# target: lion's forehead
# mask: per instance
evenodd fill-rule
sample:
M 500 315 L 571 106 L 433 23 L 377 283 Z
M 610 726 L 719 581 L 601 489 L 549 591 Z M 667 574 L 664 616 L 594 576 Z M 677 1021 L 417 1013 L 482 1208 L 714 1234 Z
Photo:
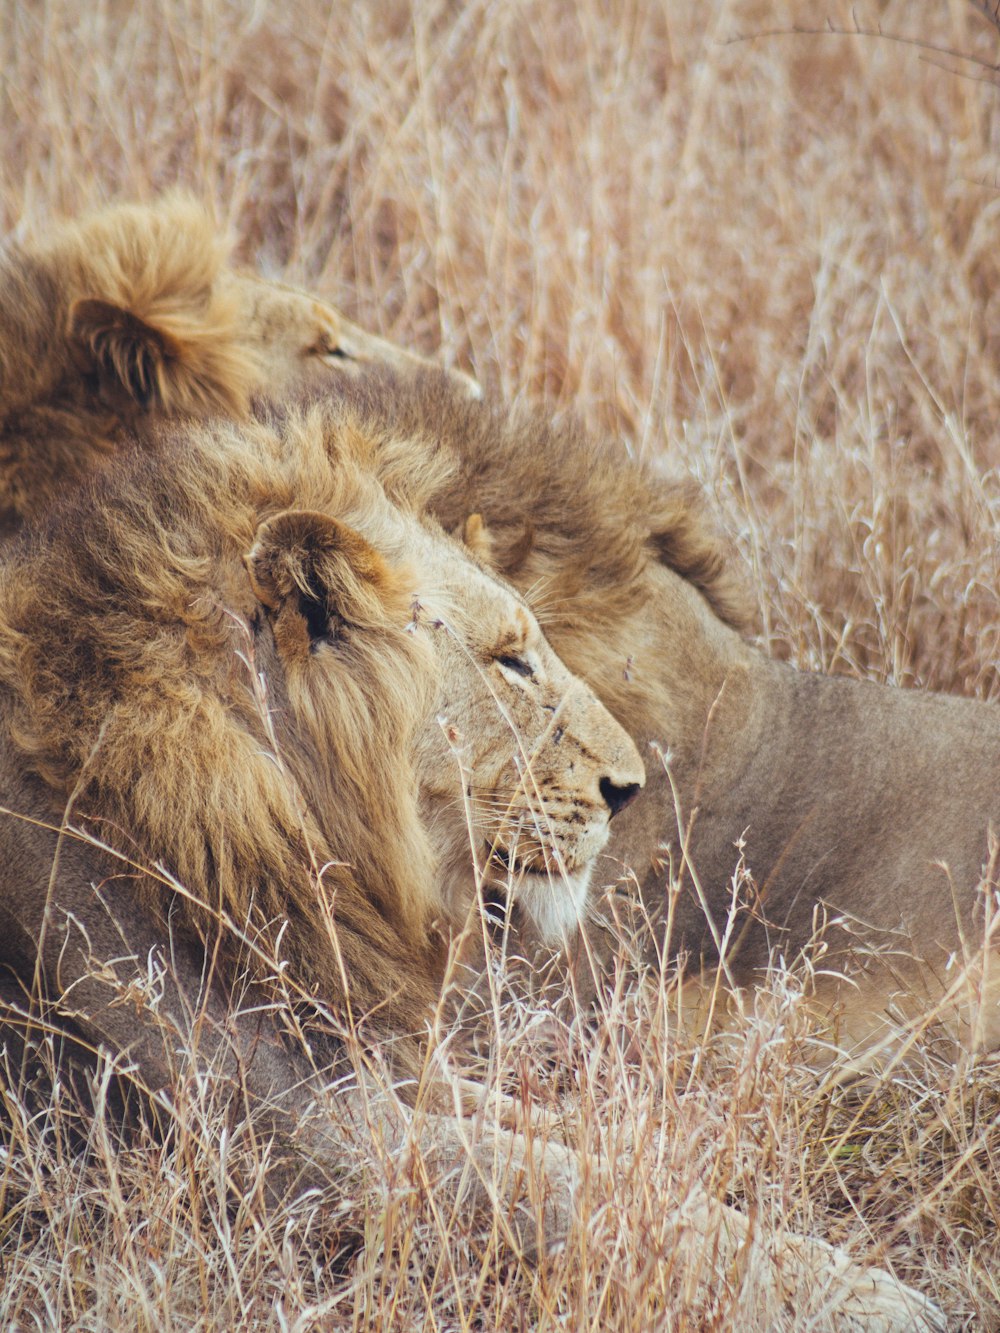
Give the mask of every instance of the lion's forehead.
M 331 307 L 291 288 L 263 280 L 251 274 L 241 273 L 233 276 L 233 283 L 240 303 L 243 334 L 267 342 L 292 336 L 305 345 L 325 331 L 335 336 L 338 328 L 338 314 Z
M 394 518 L 400 536 L 406 540 L 418 566 L 421 583 L 415 590 L 416 599 L 428 613 L 443 621 L 471 647 L 481 650 L 493 650 L 499 646 L 520 644 L 537 626 L 532 614 L 510 587 L 497 579 L 472 560 L 464 547 L 441 532 L 434 531 L 412 516 L 396 512 Z
M 418 585 L 413 598 L 413 626 L 424 634 L 439 657 L 442 712 L 457 727 L 476 774 L 489 786 L 517 781 L 518 766 L 530 761 L 535 777 L 555 793 L 578 802 L 584 789 L 594 787 L 593 777 L 621 747 L 621 731 L 590 688 L 571 673 L 546 640 L 532 612 L 509 586 L 473 561 L 458 543 L 397 510 L 394 524 L 411 539 Z M 516 681 L 493 669 L 497 661 L 507 656 L 525 657 L 531 676 Z

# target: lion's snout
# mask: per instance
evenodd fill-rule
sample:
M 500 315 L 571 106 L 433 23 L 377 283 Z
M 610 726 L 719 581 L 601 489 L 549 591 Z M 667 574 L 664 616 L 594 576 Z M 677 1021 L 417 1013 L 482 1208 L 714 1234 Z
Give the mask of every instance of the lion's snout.
M 638 795 L 641 789 L 641 783 L 634 781 L 621 784 L 608 777 L 602 777 L 599 782 L 599 790 L 610 811 L 610 817 L 613 818 L 629 805 Z
M 607 812 L 607 818 L 612 819 L 634 801 L 645 785 L 646 777 L 644 765 L 633 740 L 609 714 L 604 713 L 602 727 L 597 737 L 592 739 L 588 748 L 590 754 L 603 754 L 603 760 L 595 774 L 597 791 L 591 790 L 591 799 Z

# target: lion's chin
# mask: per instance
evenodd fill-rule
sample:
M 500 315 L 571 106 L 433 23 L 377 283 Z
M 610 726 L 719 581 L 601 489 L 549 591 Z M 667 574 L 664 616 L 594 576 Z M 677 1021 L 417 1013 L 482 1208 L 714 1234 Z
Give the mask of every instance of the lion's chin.
M 554 948 L 562 947 L 573 939 L 584 921 L 589 887 L 593 871 L 593 863 L 589 862 L 582 868 L 572 871 L 514 869 L 510 878 L 509 899 L 530 922 L 541 943 Z

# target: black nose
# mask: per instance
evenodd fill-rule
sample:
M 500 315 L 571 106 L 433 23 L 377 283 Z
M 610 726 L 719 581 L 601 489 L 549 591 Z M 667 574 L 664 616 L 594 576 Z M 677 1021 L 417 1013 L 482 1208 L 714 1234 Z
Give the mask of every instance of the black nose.
M 640 788 L 639 783 L 632 783 L 622 786 L 617 785 L 605 776 L 600 780 L 599 789 L 602 796 L 609 808 L 611 817 L 615 816 L 629 804 L 638 795 Z

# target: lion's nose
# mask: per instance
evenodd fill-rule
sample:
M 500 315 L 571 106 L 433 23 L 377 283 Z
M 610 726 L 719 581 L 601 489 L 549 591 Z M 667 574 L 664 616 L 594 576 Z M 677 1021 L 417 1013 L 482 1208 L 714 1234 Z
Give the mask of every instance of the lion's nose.
M 608 807 L 612 818 L 632 802 L 641 789 L 640 783 L 617 784 L 607 777 L 602 777 L 599 783 L 599 790 Z

